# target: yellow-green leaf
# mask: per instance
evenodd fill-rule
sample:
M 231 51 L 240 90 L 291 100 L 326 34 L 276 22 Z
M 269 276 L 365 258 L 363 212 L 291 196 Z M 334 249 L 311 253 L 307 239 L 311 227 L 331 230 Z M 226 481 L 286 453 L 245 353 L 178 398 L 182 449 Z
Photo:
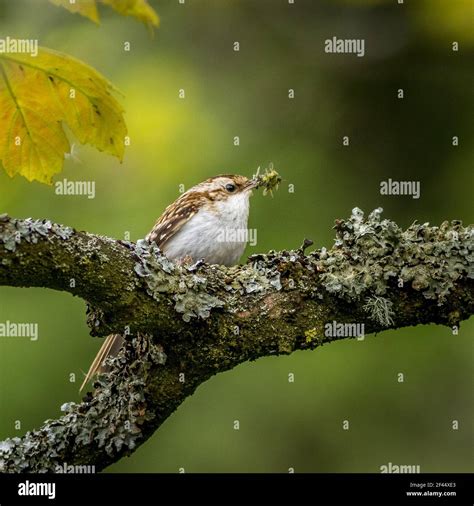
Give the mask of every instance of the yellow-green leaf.
M 70 151 L 70 145 L 63 129 L 63 123 L 67 125 L 78 140 L 122 159 L 124 151 L 124 139 L 127 133 L 121 106 L 112 95 L 113 87 L 102 75 L 84 63 L 67 55 L 44 48 L 39 48 L 37 56 L 21 53 L 0 53 L 0 159 L 8 175 L 21 174 L 29 180 L 37 180 L 51 185 L 53 175 L 62 170 L 65 154 Z
M 134 17 L 145 23 L 150 28 L 159 26 L 159 18 L 155 10 L 148 4 L 147 0 L 78 0 L 73 3 L 68 0 L 49 0 L 55 5 L 64 7 L 71 12 L 80 14 L 88 18 L 97 23 L 99 22 L 99 16 L 97 6 L 98 1 L 112 8 L 121 15 Z

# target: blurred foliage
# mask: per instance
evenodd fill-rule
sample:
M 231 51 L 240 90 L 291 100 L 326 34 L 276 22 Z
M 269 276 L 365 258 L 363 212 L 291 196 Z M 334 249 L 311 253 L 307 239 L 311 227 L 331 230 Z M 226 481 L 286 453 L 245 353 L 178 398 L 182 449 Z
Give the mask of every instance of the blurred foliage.
M 135 17 L 143 22 L 151 29 L 159 25 L 159 19 L 157 14 L 152 7 L 148 4 L 147 0 L 98 0 L 99 2 L 112 8 L 117 12 L 123 15 Z M 78 0 L 76 3 L 69 0 L 48 0 L 55 5 L 61 6 L 73 13 L 78 13 L 83 16 L 88 18 L 96 23 L 99 23 L 99 14 L 96 0 Z
M 382 205 L 386 215 L 405 227 L 415 220 L 437 224 L 448 218 L 472 222 L 472 118 L 473 98 L 470 73 L 474 42 L 466 20 L 471 12 L 468 3 L 459 0 L 428 2 L 298 0 L 293 4 L 268 0 L 151 1 L 162 20 L 153 40 L 140 26 L 104 10 L 100 29 L 48 4 L 37 10 L 37 0 L 0 1 L 0 34 L 39 39 L 41 45 L 53 47 L 82 59 L 112 80 L 125 94 L 124 104 L 131 142 L 123 163 L 81 146 L 76 159 L 68 159 L 60 179 L 96 181 L 96 198 L 58 196 L 53 188 L 0 174 L 0 211 L 19 217 L 46 217 L 82 229 L 122 239 L 129 232 L 133 241 L 144 236 L 167 204 L 177 197 L 180 183 L 188 187 L 212 175 L 233 171 L 249 176 L 272 162 L 284 179 L 274 199 L 252 197 L 250 226 L 258 229 L 258 243 L 245 253 L 299 247 L 304 237 L 314 239 L 315 247 L 332 246 L 334 218 L 348 216 L 355 205 L 367 211 Z M 429 326 L 388 332 L 359 341 L 341 341 L 314 351 L 258 360 L 217 376 L 200 387 L 138 452 L 111 467 L 111 471 L 240 471 L 275 471 L 376 472 L 386 463 L 420 465 L 422 472 L 472 471 L 472 400 L 474 319 L 469 320 L 455 337 L 448 328 Z M 40 340 L 0 339 L 0 438 L 19 434 L 58 414 L 61 403 L 78 399 L 78 384 L 101 343 L 87 336 L 83 302 L 65 294 L 36 289 L 0 288 L 0 320 L 39 322 Z M 421 199 L 379 195 L 379 183 L 388 178 L 421 181 Z M 324 40 L 331 37 L 366 38 L 366 56 L 325 54 Z M 350 135 L 350 146 L 342 146 L 342 136 Z M 350 421 L 350 431 L 342 430 L 343 419 Z M 397 89 L 404 88 L 405 99 L 397 99 Z M 131 42 L 131 52 L 124 52 L 124 41 Z M 452 41 L 459 41 L 459 52 L 452 51 Z M 240 41 L 240 52 L 233 51 L 233 42 Z M 288 99 L 288 89 L 295 89 L 295 99 Z M 459 136 L 459 146 L 452 146 L 452 136 Z M 452 420 L 459 420 L 459 430 L 452 430 Z M 288 382 L 288 373 L 295 373 L 295 383 Z M 75 384 L 68 381 L 71 372 L 77 375 Z M 186 99 L 179 99 L 179 90 L 184 88 Z M 234 146 L 234 136 L 240 136 L 240 146 Z M 21 430 L 15 430 L 15 420 L 21 420 Z M 237 418 L 241 430 L 232 429 Z

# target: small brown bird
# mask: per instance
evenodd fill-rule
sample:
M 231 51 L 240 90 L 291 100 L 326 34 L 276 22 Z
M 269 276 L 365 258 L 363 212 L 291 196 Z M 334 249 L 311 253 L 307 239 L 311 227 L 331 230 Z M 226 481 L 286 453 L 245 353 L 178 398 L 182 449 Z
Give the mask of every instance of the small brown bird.
M 197 261 L 202 259 L 209 264 L 221 264 L 227 266 L 236 264 L 242 255 L 246 246 L 247 226 L 249 211 L 249 200 L 253 189 L 258 186 L 257 180 L 238 175 L 219 175 L 206 180 L 191 188 L 165 209 L 146 238 L 149 242 L 155 242 L 164 254 L 171 260 Z M 119 334 L 113 334 L 106 338 L 91 366 L 80 389 L 97 373 L 107 371 L 103 364 L 107 356 L 115 356 L 124 344 L 124 338 Z

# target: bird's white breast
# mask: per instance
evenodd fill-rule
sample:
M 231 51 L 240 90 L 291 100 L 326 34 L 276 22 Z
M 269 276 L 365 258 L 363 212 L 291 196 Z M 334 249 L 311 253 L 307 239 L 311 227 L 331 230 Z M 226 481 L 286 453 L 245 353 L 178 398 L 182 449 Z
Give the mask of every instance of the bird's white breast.
M 242 255 L 246 245 L 246 240 L 250 192 L 242 192 L 225 200 L 215 202 L 212 207 L 202 208 L 164 245 L 163 252 L 171 259 L 190 257 L 195 261 L 203 259 L 210 264 L 235 265 Z

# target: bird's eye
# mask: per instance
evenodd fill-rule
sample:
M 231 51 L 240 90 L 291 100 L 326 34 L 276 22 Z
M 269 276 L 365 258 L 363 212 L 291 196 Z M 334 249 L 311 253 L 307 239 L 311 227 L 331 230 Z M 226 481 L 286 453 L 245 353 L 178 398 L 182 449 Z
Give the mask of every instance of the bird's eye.
M 234 184 L 230 183 L 229 183 L 225 185 L 225 189 L 230 193 L 234 192 L 236 188 Z

